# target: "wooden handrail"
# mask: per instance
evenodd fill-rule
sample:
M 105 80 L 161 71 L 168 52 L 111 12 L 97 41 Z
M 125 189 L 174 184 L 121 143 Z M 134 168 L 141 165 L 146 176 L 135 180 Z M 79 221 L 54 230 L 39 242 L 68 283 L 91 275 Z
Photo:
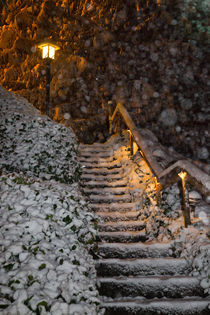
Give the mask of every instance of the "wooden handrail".
M 112 129 L 112 124 L 118 111 L 119 111 L 125 123 L 129 129 L 137 145 L 143 153 L 143 155 L 146 161 L 159 182 L 157 190 L 162 190 L 167 187 L 175 183 L 179 180 L 179 172 L 186 172 L 187 174 L 186 180 L 205 196 L 210 196 L 210 176 L 204 172 L 188 160 L 178 160 L 172 165 L 165 169 L 161 167 L 153 156 L 144 139 L 135 125 L 133 121 L 125 107 L 119 102 L 116 107 L 112 116 L 110 114 L 110 132 Z M 189 210 L 185 209 L 184 218 L 185 216 L 185 227 L 190 223 L 190 219 Z M 186 205 L 183 206 L 186 208 Z
M 131 132 L 137 145 L 142 151 L 144 155 L 144 157 L 146 161 L 157 178 L 159 178 L 159 174 L 163 171 L 163 169 L 157 162 L 149 150 L 147 145 L 145 141 L 138 130 L 128 112 L 124 106 L 120 103 L 118 103 L 112 116 L 110 120 L 113 121 L 118 111 L 119 111 L 123 118 L 127 126 Z
M 210 176 L 204 172 L 196 166 L 189 161 L 187 160 L 179 160 L 167 168 L 161 173 L 160 172 L 160 177 L 158 178 L 162 186 L 162 189 L 178 181 L 178 174 L 182 171 L 186 172 L 187 176 L 186 180 L 199 191 L 205 196 L 206 196 L 210 195 Z

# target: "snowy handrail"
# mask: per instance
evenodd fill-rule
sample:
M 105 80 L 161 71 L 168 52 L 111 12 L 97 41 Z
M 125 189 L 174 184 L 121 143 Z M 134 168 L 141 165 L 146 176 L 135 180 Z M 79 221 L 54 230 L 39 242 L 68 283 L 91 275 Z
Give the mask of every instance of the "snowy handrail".
M 113 121 L 118 111 L 119 111 L 123 118 L 127 126 L 131 132 L 137 144 L 142 151 L 144 155 L 144 157 L 151 169 L 156 176 L 158 178 L 159 178 L 159 174 L 163 171 L 162 167 L 160 166 L 152 155 L 148 148 L 148 147 L 145 141 L 139 132 L 128 112 L 124 106 L 120 103 L 118 103 L 115 110 L 113 114 L 110 118 L 111 125 Z
M 156 177 L 159 184 L 157 187 L 157 191 L 160 191 L 169 186 L 175 183 L 179 180 L 179 176 L 180 172 L 186 172 L 187 174 L 186 180 L 205 196 L 210 196 L 210 176 L 197 167 L 188 160 L 178 160 L 172 165 L 165 169 L 161 167 L 153 156 L 152 153 L 147 145 L 145 140 L 140 133 L 129 114 L 125 107 L 120 103 L 118 103 L 114 111 L 113 115 L 110 114 L 109 120 L 110 124 L 110 134 L 112 130 L 112 124 L 115 118 L 118 111 L 119 111 L 126 124 L 130 131 L 137 145 L 143 153 L 143 156 L 149 166 Z M 189 216 L 188 209 L 184 215 L 185 219 Z M 186 222 L 185 227 L 190 223 L 190 218 L 185 221 Z

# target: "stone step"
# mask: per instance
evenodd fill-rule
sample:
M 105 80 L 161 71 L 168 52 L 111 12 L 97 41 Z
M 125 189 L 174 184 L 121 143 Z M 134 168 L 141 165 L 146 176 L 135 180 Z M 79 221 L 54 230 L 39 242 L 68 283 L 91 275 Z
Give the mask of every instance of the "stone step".
M 105 188 L 84 188 L 83 190 L 85 194 L 90 195 L 92 195 L 91 194 L 104 196 L 105 195 L 109 196 L 112 195 L 120 195 L 129 194 L 129 188 L 125 187 L 107 187 Z
M 80 144 L 79 147 L 79 151 L 80 153 L 89 152 L 92 154 L 96 152 L 110 152 L 108 153 L 113 154 L 113 149 L 112 145 L 97 144 L 95 143 L 91 145 L 86 144 L 84 145 L 85 144 Z
M 98 232 L 97 239 L 98 241 L 105 242 L 109 242 L 111 243 L 116 242 L 127 243 L 140 242 L 144 242 L 148 239 L 145 233 L 141 231 L 129 231 L 125 232 Z
M 151 258 L 168 257 L 172 257 L 173 253 L 172 249 L 173 243 L 169 242 L 165 243 L 149 242 L 145 242 L 147 243 L 132 243 L 128 244 L 120 243 L 98 243 L 98 254 L 100 257 L 107 258 L 119 258 L 123 259 L 130 258 Z
M 88 168 L 89 169 L 97 169 L 106 168 L 108 171 L 116 168 L 121 168 L 122 166 L 123 165 L 119 162 L 115 161 L 111 162 L 107 162 L 93 163 L 88 162 L 82 163 L 82 168 L 84 169 Z
M 103 212 L 97 211 L 96 213 L 98 217 L 99 217 L 105 222 L 113 222 L 128 221 L 132 221 L 138 220 L 138 216 L 142 213 L 139 211 L 131 211 L 117 212 L 119 211 L 111 212 Z
M 79 157 L 82 159 L 90 158 L 90 159 L 94 158 L 94 159 L 98 158 L 107 159 L 113 160 L 114 155 L 113 150 L 94 150 L 93 152 L 90 150 L 81 150 L 79 153 Z
M 97 275 L 103 277 L 129 276 L 133 276 L 148 275 L 148 276 L 155 275 L 185 275 L 189 274 L 190 270 L 189 266 L 186 260 L 182 258 L 171 258 L 165 257 L 167 258 L 152 258 L 134 259 L 136 258 L 128 259 L 99 259 L 96 264 Z
M 118 204 L 120 208 L 121 203 L 127 202 L 126 203 L 133 201 L 132 200 L 132 196 L 130 194 L 120 195 L 110 195 L 112 194 L 106 195 L 97 195 L 91 194 L 90 196 L 89 194 L 89 198 L 92 202 L 99 203 L 109 203 L 107 204 L 114 203 L 118 203 Z
M 91 174 L 93 173 L 86 174 L 82 173 L 84 174 L 81 174 L 81 179 L 86 182 L 92 181 L 101 182 L 101 181 L 104 182 L 110 183 L 116 181 L 122 180 L 124 177 L 121 173 L 113 174 L 109 175 L 111 174 L 102 175 L 98 174 Z
M 100 175 L 110 175 L 108 176 L 115 174 L 121 174 L 122 178 L 123 176 L 123 171 L 120 167 L 118 168 L 88 168 L 84 167 L 83 169 L 82 167 L 82 172 L 83 174 Z
M 126 231 L 124 232 L 131 231 L 139 231 L 143 230 L 146 226 L 146 225 L 144 222 L 140 221 L 124 221 L 120 222 L 107 222 L 98 224 L 98 227 L 99 231 L 104 232 L 109 232 Z
M 114 202 L 110 203 L 92 203 L 90 206 L 93 211 L 103 212 L 107 211 L 108 212 L 122 212 L 122 213 L 130 211 L 134 211 L 139 208 L 139 206 L 137 202 L 125 202 L 123 203 Z
M 107 163 L 112 163 L 117 160 L 112 156 L 104 157 L 103 156 L 95 155 L 92 154 L 88 156 L 78 156 L 80 157 L 78 159 L 80 163 L 100 163 L 98 164 L 106 162 Z
M 135 315 L 139 314 L 146 315 L 158 315 L 156 314 L 163 315 L 209 315 L 209 309 L 210 299 L 202 299 L 198 297 L 190 297 L 192 298 L 178 299 L 168 299 L 160 300 L 156 299 L 150 300 L 139 298 L 133 299 L 125 299 L 117 301 L 105 302 L 101 305 L 106 309 L 105 315 Z
M 184 296 L 204 296 L 203 291 L 199 284 L 199 279 L 194 277 L 184 276 L 153 276 L 145 277 L 139 276 L 137 277 L 116 277 L 98 278 L 100 285 L 99 291 L 100 295 L 114 298 L 118 296 L 131 297 L 143 296 L 150 299 L 155 297 L 160 298 L 164 297 L 171 298 L 181 298 Z
M 120 180 L 114 181 L 108 182 L 110 181 L 105 181 L 89 180 L 91 181 L 86 181 L 82 183 L 82 186 L 89 188 L 94 188 L 98 187 L 98 188 L 115 187 L 126 187 L 128 183 L 127 184 L 127 180 Z

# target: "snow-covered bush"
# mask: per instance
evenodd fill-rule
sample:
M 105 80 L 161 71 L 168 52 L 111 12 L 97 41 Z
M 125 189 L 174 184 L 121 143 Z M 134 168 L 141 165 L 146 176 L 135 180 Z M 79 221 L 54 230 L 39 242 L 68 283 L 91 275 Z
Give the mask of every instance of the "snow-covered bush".
M 1 195 L 0 207 L 1 233 L 1 244 L 0 279 L 1 308 L 5 309 L 1 314 L 30 314 L 30 312 L 38 314 L 100 314 L 98 307 L 98 293 L 95 287 L 96 277 L 93 260 L 87 250 L 93 242 L 95 232 L 92 220 L 92 214 L 87 211 L 87 205 L 80 194 L 76 184 L 70 186 L 52 181 L 43 181 L 26 177 L 20 174 L 5 174 L 0 177 Z
M 36 176 L 45 179 L 54 179 L 64 183 L 71 183 L 78 180 L 79 172 L 79 165 L 76 158 L 76 153 L 77 145 L 74 134 L 71 129 L 53 122 L 46 116 L 41 116 L 38 110 L 37 110 L 25 100 L 8 93 L 9 100 L 1 99 L 0 104 L 1 117 L 0 118 L 0 142 L 1 146 L 0 159 L 0 167 L 9 171 L 21 171 L 30 176 Z M 3 90 L 0 86 L 0 95 Z M 5 91 L 3 95 L 7 95 Z
M 80 192 L 78 184 L 79 166 L 76 153 L 77 142 L 71 129 L 55 123 L 45 116 L 41 116 L 35 108 L 25 100 L 10 93 L 0 87 L 0 142 L 1 146 L 0 159 L 0 218 L 1 226 L 0 239 L 1 247 L 0 268 L 0 304 L 1 314 L 53 314 L 57 315 L 66 314 L 103 314 L 99 307 L 98 292 L 96 288 L 96 273 L 92 256 L 88 253 L 93 243 L 96 231 L 93 221 L 93 215 L 88 210 L 88 206 Z
M 177 183 L 174 184 L 164 189 L 161 196 L 161 208 L 164 209 L 164 213 L 166 214 L 173 215 L 173 211 L 181 208 L 181 200 L 180 191 Z
M 184 257 L 188 262 L 192 269 L 191 274 L 199 278 L 201 286 L 206 294 L 210 294 L 210 271 L 209 267 L 210 255 L 210 248 L 209 241 L 207 237 L 205 228 L 202 228 L 202 230 L 197 229 L 196 227 L 190 226 L 190 227 L 182 229 L 179 235 L 172 245 L 174 254 L 178 256 Z

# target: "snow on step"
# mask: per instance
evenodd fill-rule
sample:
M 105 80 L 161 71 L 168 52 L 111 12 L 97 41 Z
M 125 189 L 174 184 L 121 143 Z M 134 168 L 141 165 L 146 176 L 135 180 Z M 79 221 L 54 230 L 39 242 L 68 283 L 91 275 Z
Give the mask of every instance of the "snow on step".
M 199 280 L 197 278 L 184 276 L 175 276 L 171 277 L 163 276 L 154 276 L 148 277 L 134 277 L 98 278 L 100 283 L 100 287 L 99 291 L 102 296 L 106 296 L 114 298 L 120 295 L 121 296 L 130 297 L 143 296 L 147 298 L 153 298 L 157 297 L 160 298 L 164 297 L 173 298 L 179 298 L 185 296 L 195 296 L 197 295 L 202 296 L 203 292 L 199 284 Z
M 133 220 L 133 221 L 137 220 L 139 215 L 140 215 L 140 211 L 135 211 L 117 212 L 118 211 L 112 212 L 98 212 L 100 211 L 96 212 L 97 216 L 101 218 L 105 222 L 109 221 L 113 222 L 124 221 L 129 221 Z
M 209 307 L 210 299 L 201 299 L 198 297 L 191 297 L 193 298 L 179 299 L 168 299 L 160 300 L 156 299 L 154 300 L 146 300 L 138 299 L 132 300 L 126 300 L 110 302 L 104 302 L 102 306 L 107 309 L 105 315 L 114 315 L 143 314 L 154 315 L 158 314 L 167 315 L 209 315 Z
M 106 163 L 110 162 L 110 163 L 115 161 L 113 157 L 114 156 L 102 157 L 104 156 L 94 155 L 96 154 L 92 155 L 93 154 L 86 156 L 80 156 L 79 159 L 80 163 L 101 163 L 108 162 Z
M 132 200 L 132 198 L 130 194 L 120 195 L 114 195 L 110 194 L 106 195 L 94 195 L 93 194 L 89 195 L 89 197 L 92 202 L 101 203 L 110 203 L 117 202 L 119 207 L 120 207 L 120 203 L 127 202 L 133 201 Z
M 99 243 L 98 246 L 99 255 L 104 258 L 140 258 L 157 257 L 155 258 L 162 257 L 167 257 L 172 256 L 171 244 L 170 242 L 164 243 L 154 243 L 149 242 L 145 243 L 132 243 L 128 244 L 120 243 Z
M 108 277 L 113 276 L 126 276 L 133 275 L 131 276 L 146 275 L 179 275 L 181 274 L 186 275 L 189 271 L 189 267 L 186 260 L 182 258 L 152 258 L 136 259 L 99 259 L 96 264 L 96 267 L 98 276 L 104 276 Z
M 83 174 L 81 175 L 81 179 L 84 181 L 95 181 L 99 182 L 102 181 L 110 183 L 114 181 L 122 180 L 123 176 L 121 173 L 115 174 L 108 175 L 110 174 L 102 175 L 94 174 L 88 173 L 90 174 Z
M 100 203 L 101 204 L 93 203 L 91 205 L 92 210 L 100 212 L 106 212 L 104 211 L 112 212 L 116 211 L 121 212 L 134 211 L 138 209 L 138 207 L 139 207 L 137 202 L 130 202 L 126 203 L 126 202 L 120 204 L 115 202 L 115 203 L 104 204 Z
M 86 188 L 83 189 L 85 194 L 89 194 L 104 195 L 118 195 L 129 194 L 129 189 L 126 187 L 113 187 L 99 188 L 95 187 L 97 188 L 90 188 L 92 189 Z
M 111 232 L 120 231 L 140 231 L 144 229 L 146 225 L 145 224 L 144 222 L 140 221 L 125 221 L 123 222 L 107 222 L 100 224 L 98 224 L 99 231 Z
M 125 180 L 111 181 L 111 182 L 103 180 L 104 181 L 91 180 L 90 181 L 83 183 L 83 186 L 95 188 L 96 187 L 102 188 L 105 187 L 123 187 L 127 186 L 127 181 Z
M 89 162 L 82 163 L 82 167 L 84 168 L 88 168 L 90 169 L 95 168 L 99 168 L 99 169 L 103 168 L 107 168 L 107 173 L 108 173 L 110 169 L 117 168 L 121 168 L 122 166 L 120 162 L 114 161 L 112 162 L 108 162 L 92 163 L 87 163 Z
M 124 243 L 139 242 L 145 242 L 147 239 L 147 237 L 144 232 L 140 231 L 128 231 L 126 232 L 99 232 L 97 237 L 99 241 L 108 242 L 120 242 Z
M 102 144 L 98 145 L 94 144 L 95 145 L 81 145 L 80 143 L 79 150 L 79 151 L 83 153 L 88 152 L 90 152 L 92 154 L 99 152 L 101 153 L 103 152 L 110 153 L 110 155 L 113 154 L 113 150 L 112 146 L 106 146 Z
M 83 150 L 81 151 L 80 149 L 79 155 L 81 159 L 90 158 L 96 158 L 109 159 L 109 158 L 113 160 L 113 151 L 111 150 L 104 150 L 106 151 L 100 150 L 102 151 L 98 150 L 94 150 L 94 152 L 93 152 L 90 150 Z
M 82 172 L 85 174 L 94 174 L 107 175 L 105 174 L 109 173 L 109 175 L 114 174 L 122 174 L 123 177 L 122 170 L 121 168 L 108 168 L 110 169 L 106 168 L 86 168 L 84 167 Z

